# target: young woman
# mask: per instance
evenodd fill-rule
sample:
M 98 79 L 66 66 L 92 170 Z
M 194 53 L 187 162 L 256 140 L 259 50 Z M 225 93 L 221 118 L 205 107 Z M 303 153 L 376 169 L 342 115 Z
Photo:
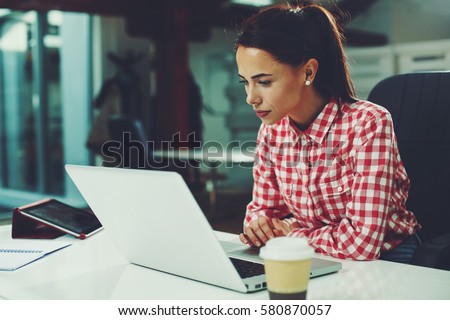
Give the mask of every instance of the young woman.
M 262 121 L 258 135 L 254 174 L 253 200 L 248 204 L 241 241 L 246 244 L 260 247 L 271 238 L 283 235 L 308 238 L 310 244 L 318 252 L 341 258 L 359 260 L 371 260 L 379 258 L 408 263 L 419 240 L 415 234 L 420 227 L 414 215 L 405 208 L 409 185 L 409 180 L 400 158 L 390 114 L 383 107 L 356 98 L 347 67 L 339 29 L 333 16 L 325 9 L 317 5 L 301 6 L 281 5 L 267 8 L 245 21 L 236 42 L 236 57 L 239 75 L 247 94 L 247 102 Z

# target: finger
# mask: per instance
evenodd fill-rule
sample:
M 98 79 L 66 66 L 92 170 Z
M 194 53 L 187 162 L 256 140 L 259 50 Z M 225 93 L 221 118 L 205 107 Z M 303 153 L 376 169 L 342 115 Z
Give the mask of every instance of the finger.
M 298 223 L 296 218 L 289 218 L 291 219 L 287 219 L 289 223 L 290 224 L 292 224 L 290 225 Z
M 259 247 L 260 245 L 261 247 L 261 241 L 254 232 L 251 227 L 247 227 L 244 232 L 247 238 L 251 243 L 251 245 Z
M 259 218 L 259 219 L 253 222 L 251 226 L 253 233 L 257 236 L 260 241 L 261 244 L 265 244 L 270 238 L 269 237 L 270 235 L 273 239 L 273 233 L 269 228 L 267 221 L 267 218 Z M 268 231 L 269 235 L 265 233 Z
M 280 237 L 284 236 L 284 234 L 282 230 L 278 229 L 274 229 L 273 232 L 274 230 L 274 234 L 276 237 Z
M 242 232 L 239 236 L 239 238 L 243 244 L 251 246 L 257 246 L 251 241 L 253 240 L 250 240 L 248 236 L 243 233 Z
M 277 218 L 272 218 L 271 220 L 272 224 L 274 227 L 274 229 L 281 229 L 281 220 Z
M 276 219 L 278 218 L 274 218 L 270 219 L 266 217 L 262 217 L 259 219 L 264 219 L 268 226 L 272 229 L 274 228 L 274 226 L 272 220 L 272 219 Z
M 281 220 L 277 218 L 273 218 L 272 221 L 272 222 L 274 226 L 274 234 L 277 236 L 283 236 L 284 234 L 282 226 L 282 222 Z
M 289 219 L 288 221 L 284 220 L 282 222 L 282 228 L 285 235 L 286 235 L 291 232 L 292 227 L 292 223 Z
M 276 225 L 276 229 L 283 233 L 281 234 L 283 235 L 287 235 L 289 233 L 290 229 L 290 227 L 286 219 L 282 220 L 277 219 L 274 223 Z
M 296 218 L 292 218 L 288 219 L 288 222 L 290 231 L 292 231 L 300 227 L 300 225 Z
M 247 245 L 249 244 L 249 241 L 247 237 L 246 237 L 242 232 L 239 236 L 240 241 L 244 244 Z
M 273 232 L 274 226 L 271 221 L 271 220 L 265 217 L 262 217 L 258 219 L 258 222 L 261 230 L 264 234 L 264 239 L 261 239 L 264 243 L 268 241 L 270 239 L 274 238 L 274 234 Z

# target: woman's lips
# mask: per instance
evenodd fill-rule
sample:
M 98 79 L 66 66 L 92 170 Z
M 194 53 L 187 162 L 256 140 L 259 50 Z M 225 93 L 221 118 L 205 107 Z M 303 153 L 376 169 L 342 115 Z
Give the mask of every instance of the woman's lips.
M 271 111 L 255 111 L 257 116 L 260 118 L 263 118 L 267 116 L 270 112 Z

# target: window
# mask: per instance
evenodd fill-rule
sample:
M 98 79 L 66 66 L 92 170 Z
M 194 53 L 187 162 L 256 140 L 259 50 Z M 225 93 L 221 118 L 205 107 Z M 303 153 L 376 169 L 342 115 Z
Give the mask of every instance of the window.
M 91 91 L 89 48 L 89 17 L 83 14 L 63 13 L 58 11 L 40 12 L 22 12 L 0 9 L 0 187 L 1 201 L 5 202 L 4 191 L 16 191 L 21 193 L 22 202 L 47 195 L 62 197 L 78 197 L 68 183 L 64 171 L 64 163 L 89 164 L 89 155 L 84 145 L 89 123 Z M 71 145 L 71 151 L 65 149 L 67 145 Z M 63 41 L 64 33 L 69 40 Z M 77 110 L 72 110 L 75 103 Z
M 60 45 L 59 29 L 61 22 L 62 12 L 52 11 L 47 13 L 25 12 L 13 12 L 3 17 L 0 27 L 0 35 L 1 43 L 0 58 L 2 66 L 0 77 L 0 83 L 3 88 L 3 94 L 0 101 L 0 125 L 2 142 L 1 147 L 1 187 L 60 195 L 64 194 L 63 156 L 62 143 L 60 81 Z

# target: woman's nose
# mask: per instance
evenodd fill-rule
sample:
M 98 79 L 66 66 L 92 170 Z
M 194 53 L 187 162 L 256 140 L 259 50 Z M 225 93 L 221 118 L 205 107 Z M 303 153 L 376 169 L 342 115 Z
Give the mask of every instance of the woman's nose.
M 248 88 L 247 91 L 247 95 L 246 102 L 250 105 L 252 106 L 257 105 L 261 102 L 261 100 L 259 96 L 254 89 L 250 88 Z

